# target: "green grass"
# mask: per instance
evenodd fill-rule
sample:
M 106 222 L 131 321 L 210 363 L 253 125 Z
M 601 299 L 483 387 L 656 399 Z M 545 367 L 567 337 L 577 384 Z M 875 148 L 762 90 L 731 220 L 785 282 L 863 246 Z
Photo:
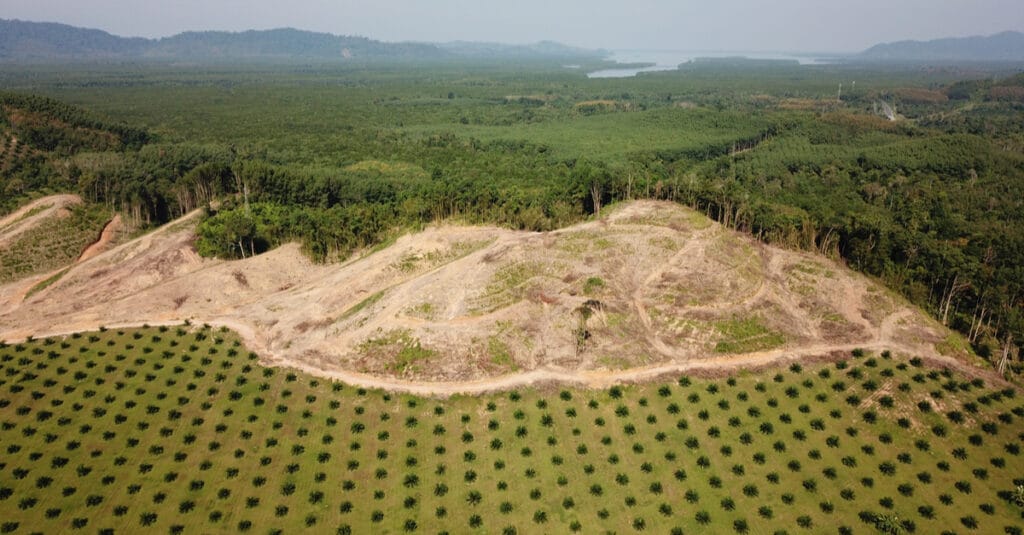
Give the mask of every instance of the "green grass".
M 1016 390 L 997 390 L 956 374 L 869 355 L 837 363 L 713 379 L 690 379 L 597 391 L 555 388 L 440 400 L 361 389 L 285 370 L 261 368 L 230 333 L 184 327 L 100 332 L 0 347 L 0 530 L 13 533 L 117 530 L 124 533 L 295 532 L 454 533 L 637 532 L 731 533 L 745 524 L 751 532 L 820 533 L 849 527 L 854 533 L 872 533 L 878 515 L 898 515 L 905 532 L 1012 533 L 1024 526 L 1020 506 L 1011 502 L 1020 475 L 1024 407 Z
M 589 277 L 584 281 L 583 288 L 583 293 L 586 295 L 593 295 L 603 289 L 606 285 L 604 280 L 599 277 Z
M 736 318 L 726 321 L 717 322 L 713 325 L 723 338 L 716 343 L 715 351 L 721 353 L 746 353 L 779 347 L 785 343 L 785 338 L 783 334 L 772 330 L 765 326 L 760 318 L 752 317 L 748 318 Z
M 528 260 L 507 263 L 496 270 L 482 295 L 475 298 L 471 312 L 476 313 L 482 313 L 491 312 L 510 305 L 523 298 L 528 288 L 528 283 L 536 277 L 545 276 L 551 271 L 550 265 L 544 261 Z
M 60 271 L 40 282 L 35 285 L 26 293 L 25 298 L 26 299 L 39 292 L 44 290 L 62 278 L 70 268 Z
M 386 291 L 382 290 L 375 293 L 348 309 L 339 316 L 337 321 L 342 321 L 351 317 L 357 314 L 361 311 L 371 306 L 381 299 L 384 295 Z
M 491 363 L 503 368 L 510 368 L 514 370 L 517 368 L 514 360 L 508 345 L 497 336 L 492 336 L 488 338 L 488 351 Z
M 384 333 L 379 337 L 369 339 L 360 344 L 359 349 L 364 355 L 374 360 L 383 360 L 387 362 L 389 370 L 400 373 L 409 370 L 417 370 L 423 362 L 435 356 L 436 352 L 430 349 L 422 347 L 420 340 L 412 336 L 408 330 L 400 329 L 395 329 Z

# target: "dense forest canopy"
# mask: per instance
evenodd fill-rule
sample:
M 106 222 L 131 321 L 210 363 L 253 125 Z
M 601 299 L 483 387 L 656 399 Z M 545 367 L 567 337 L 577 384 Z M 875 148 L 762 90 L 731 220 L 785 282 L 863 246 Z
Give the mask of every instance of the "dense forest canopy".
M 138 227 L 163 223 L 195 209 L 208 210 L 196 247 L 205 255 L 243 258 L 295 239 L 317 261 L 333 261 L 413 227 L 449 218 L 533 230 L 553 229 L 598 213 L 603 205 L 632 198 L 668 199 L 698 208 L 724 224 L 787 247 L 821 251 L 881 280 L 962 333 L 978 352 L 994 361 L 1017 350 L 1024 332 L 1024 75 L 975 67 L 927 70 L 895 67 L 746 65 L 734 62 L 700 62 L 672 72 L 615 80 L 590 80 L 553 62 L 511 65 L 446 64 L 428 69 L 407 65 L 370 67 L 209 67 L 189 71 L 149 66 L 14 68 L 0 70 L 0 81 L 18 91 L 0 96 L 0 127 L 4 143 L 1 210 L 8 211 L 25 198 L 46 191 L 76 191 L 90 202 L 110 204 Z

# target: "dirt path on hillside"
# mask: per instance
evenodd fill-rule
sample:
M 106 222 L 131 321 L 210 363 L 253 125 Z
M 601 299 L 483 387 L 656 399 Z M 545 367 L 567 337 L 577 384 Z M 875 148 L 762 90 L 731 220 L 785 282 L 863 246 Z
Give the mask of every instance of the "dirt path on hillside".
M 814 358 L 838 358 L 857 349 L 877 353 L 888 350 L 898 357 L 920 356 L 929 366 L 952 369 L 966 376 L 981 378 L 995 386 L 1018 388 L 991 371 L 972 366 L 957 359 L 935 353 L 924 355 L 915 347 L 908 347 L 886 336 L 872 344 L 815 345 L 799 348 L 781 349 L 738 355 L 712 357 L 620 370 L 590 370 L 574 371 L 552 366 L 547 366 L 524 372 L 468 381 L 411 381 L 377 376 L 330 367 L 318 366 L 276 354 L 256 329 L 232 319 L 220 318 L 205 323 L 215 328 L 225 327 L 238 333 L 248 349 L 260 355 L 260 364 L 269 367 L 292 369 L 320 378 L 339 381 L 358 387 L 407 393 L 424 396 L 448 397 L 462 394 L 473 395 L 548 385 L 567 385 L 595 389 L 607 388 L 617 384 L 643 383 L 688 373 L 722 375 L 741 370 L 754 370 L 781 366 Z M 157 321 L 110 325 L 107 329 L 123 329 L 147 326 L 182 326 L 182 321 Z M 68 336 L 74 332 L 38 333 L 35 338 Z M 8 344 L 22 340 L 6 340 Z

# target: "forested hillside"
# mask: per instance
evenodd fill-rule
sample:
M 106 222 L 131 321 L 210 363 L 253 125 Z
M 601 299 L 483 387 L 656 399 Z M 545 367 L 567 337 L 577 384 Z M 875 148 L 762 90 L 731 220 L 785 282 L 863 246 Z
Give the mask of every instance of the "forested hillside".
M 977 351 L 996 363 L 1013 354 L 1024 336 L 1024 105 L 1020 77 L 955 71 L 900 71 L 789 67 L 761 69 L 727 65 L 694 65 L 681 72 L 623 80 L 589 80 L 547 62 L 518 69 L 453 64 L 443 69 L 277 71 L 61 73 L 55 82 L 0 73 L 15 85 L 71 101 L 154 133 L 86 121 L 53 101 L 21 96 L 6 99 L 38 102 L 29 108 L 70 125 L 51 132 L 5 108 L 5 127 L 47 155 L 34 170 L 4 175 L 4 190 L 20 193 L 42 188 L 73 190 L 91 202 L 111 204 L 137 225 L 158 224 L 200 207 L 210 210 L 196 247 L 204 254 L 231 257 L 255 254 L 294 239 L 317 261 L 332 261 L 391 238 L 402 230 L 447 218 L 538 230 L 559 227 L 600 212 L 607 204 L 630 198 L 670 199 L 700 209 L 731 227 L 748 231 L 770 242 L 842 257 L 849 265 L 877 277 L 964 334 Z M 857 77 L 857 84 L 837 100 L 833 81 Z M 75 137 L 91 128 L 106 134 Z

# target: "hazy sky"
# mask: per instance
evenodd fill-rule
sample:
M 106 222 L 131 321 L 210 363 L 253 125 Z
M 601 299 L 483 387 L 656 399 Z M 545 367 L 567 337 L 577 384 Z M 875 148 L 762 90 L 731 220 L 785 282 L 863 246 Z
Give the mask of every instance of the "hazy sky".
M 340 34 L 360 35 L 387 41 L 432 41 L 467 40 L 522 43 L 548 39 L 586 47 L 750 51 L 859 51 L 878 42 L 987 34 L 1008 30 L 1024 30 L 1024 0 L 500 0 L 0 0 L 0 18 L 58 22 L 101 29 L 123 36 L 161 37 L 187 30 L 239 30 L 289 27 Z

